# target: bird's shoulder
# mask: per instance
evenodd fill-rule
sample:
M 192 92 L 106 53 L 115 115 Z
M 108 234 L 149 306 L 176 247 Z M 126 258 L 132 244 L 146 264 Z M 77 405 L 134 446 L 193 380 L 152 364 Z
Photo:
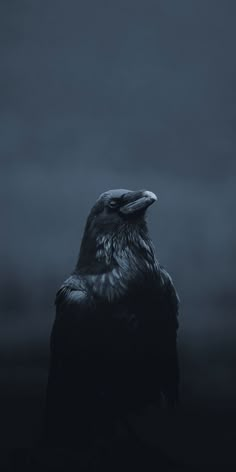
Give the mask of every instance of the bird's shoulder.
M 55 300 L 56 312 L 51 337 L 51 347 L 52 351 L 56 352 L 58 345 L 61 350 L 63 345 L 67 351 L 71 353 L 73 346 L 76 346 L 78 339 L 82 345 L 81 337 L 86 327 L 89 327 L 91 318 L 94 314 L 92 297 L 89 292 L 85 277 L 78 274 L 73 274 L 65 280 L 57 291 Z
M 160 266 L 160 273 L 161 287 L 167 292 L 175 298 L 179 306 L 180 300 L 180 299 L 176 289 L 172 278 L 164 266 Z
M 179 325 L 178 321 L 180 304 L 180 299 L 178 294 L 171 276 L 166 269 L 162 266 L 160 266 L 160 293 L 161 293 L 160 297 L 162 301 L 163 312 L 165 320 L 172 325 L 172 321 L 176 330 Z
M 63 305 L 79 304 L 81 305 L 87 304 L 89 299 L 91 300 L 91 296 L 88 292 L 88 287 L 85 278 L 77 274 L 73 274 L 67 278 L 62 284 L 58 290 L 56 294 L 55 303 L 57 308 Z

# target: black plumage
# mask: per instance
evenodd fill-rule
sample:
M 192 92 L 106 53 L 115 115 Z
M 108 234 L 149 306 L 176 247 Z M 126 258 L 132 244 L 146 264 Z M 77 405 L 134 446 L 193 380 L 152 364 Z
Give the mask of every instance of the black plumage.
M 43 437 L 44 444 L 48 447 L 74 447 L 84 449 L 91 446 L 96 441 L 109 436 L 119 422 L 124 424 L 131 413 L 139 413 L 150 403 L 160 404 L 160 397 L 164 396 L 168 404 L 173 406 L 177 403 L 179 375 L 176 342 L 178 323 L 177 319 L 179 302 L 177 294 L 170 276 L 157 260 L 153 245 L 150 239 L 145 219 L 146 208 L 156 200 L 154 193 L 143 191 L 135 192 L 124 189 L 108 191 L 101 195 L 90 212 L 83 236 L 77 265 L 71 276 L 63 283 L 56 296 L 56 316 L 51 337 L 51 356 Z

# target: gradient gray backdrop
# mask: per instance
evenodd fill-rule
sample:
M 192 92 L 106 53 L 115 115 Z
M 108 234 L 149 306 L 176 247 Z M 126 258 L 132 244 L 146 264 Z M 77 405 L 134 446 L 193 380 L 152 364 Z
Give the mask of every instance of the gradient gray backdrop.
M 173 447 L 191 461 L 212 461 L 213 456 L 222 463 L 235 461 L 231 449 L 236 388 L 236 382 L 233 376 L 236 357 L 235 344 L 235 266 L 236 258 L 235 221 L 236 81 L 235 26 L 236 4 L 234 0 L 122 0 L 118 1 L 34 0 L 1 0 L 1 64 L 0 79 L 1 101 L 1 137 L 0 142 L 1 164 L 1 243 L 0 247 L 1 267 L 1 330 L 0 334 L 2 410 L 2 442 L 6 447 L 29 444 L 36 435 L 44 398 L 48 363 L 48 341 L 54 315 L 54 296 L 59 285 L 74 267 L 86 216 L 95 199 L 102 191 L 117 187 L 153 190 L 160 199 L 149 211 L 150 230 L 160 261 L 172 274 L 181 298 L 179 345 L 182 377 L 181 388 L 184 414 L 174 425 Z M 198 460 L 197 445 L 202 432 L 204 439 Z M 154 436 L 156 426 L 151 417 L 149 426 Z M 214 435 L 209 445 L 208 437 Z

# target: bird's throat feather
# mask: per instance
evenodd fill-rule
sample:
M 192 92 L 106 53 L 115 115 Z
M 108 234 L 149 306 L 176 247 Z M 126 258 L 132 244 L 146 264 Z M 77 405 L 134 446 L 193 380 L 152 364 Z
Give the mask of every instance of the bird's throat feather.
M 131 233 L 99 235 L 96 241 L 96 251 L 95 256 L 100 269 L 98 273 L 88 274 L 88 281 L 95 295 L 111 302 L 124 296 L 129 289 L 131 285 L 140 284 L 149 276 L 155 276 L 158 272 L 158 264 L 151 241 L 147 235 L 142 235 L 136 231 Z M 104 268 L 101 273 L 101 266 Z

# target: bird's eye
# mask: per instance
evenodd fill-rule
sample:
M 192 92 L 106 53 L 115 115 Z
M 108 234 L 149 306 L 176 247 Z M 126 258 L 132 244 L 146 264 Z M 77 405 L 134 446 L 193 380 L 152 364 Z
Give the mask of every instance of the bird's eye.
M 118 205 L 118 200 L 112 199 L 114 200 L 110 200 L 108 204 L 110 208 L 116 208 Z

